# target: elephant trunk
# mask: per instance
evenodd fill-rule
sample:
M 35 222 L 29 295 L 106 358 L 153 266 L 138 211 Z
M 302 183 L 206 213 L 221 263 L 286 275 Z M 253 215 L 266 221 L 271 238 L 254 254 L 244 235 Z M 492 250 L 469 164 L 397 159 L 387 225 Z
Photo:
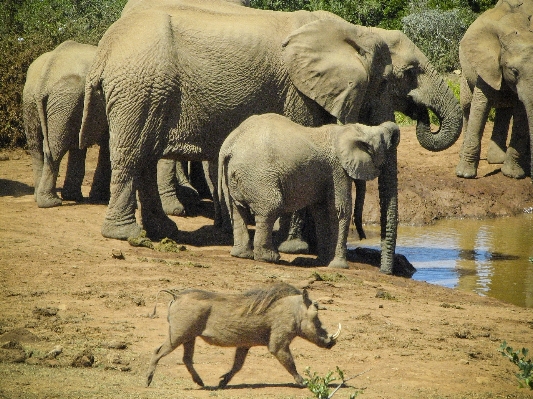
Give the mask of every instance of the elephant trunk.
M 380 202 L 381 241 L 381 263 L 380 272 L 387 274 L 393 274 L 394 257 L 396 245 L 398 222 L 398 188 L 397 165 L 397 148 L 391 148 L 390 154 L 385 161 L 378 179 L 378 186 Z
M 412 90 L 409 94 L 414 104 L 409 116 L 417 120 L 416 135 L 419 142 L 423 148 L 435 152 L 444 150 L 448 148 L 456 142 L 460 135 L 462 127 L 462 113 L 458 101 L 444 79 L 437 73 L 431 65 L 427 65 L 425 69 L 426 73 L 420 76 L 420 83 L 417 89 Z M 439 120 L 440 126 L 436 132 L 432 132 L 431 129 L 428 108 L 434 112 Z

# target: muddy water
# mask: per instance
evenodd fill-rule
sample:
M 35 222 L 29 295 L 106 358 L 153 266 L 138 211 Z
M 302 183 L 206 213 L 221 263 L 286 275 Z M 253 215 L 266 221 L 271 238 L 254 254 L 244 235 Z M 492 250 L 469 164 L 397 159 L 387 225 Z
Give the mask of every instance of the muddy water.
M 482 220 L 449 220 L 441 221 L 434 225 L 420 227 L 400 226 L 398 233 L 397 252 L 403 254 L 418 269 L 412 278 L 452 288 L 471 291 L 482 295 L 496 298 L 523 307 L 533 307 L 533 258 L 533 232 L 533 214 L 525 214 L 517 217 Z M 349 247 L 359 246 L 375 248 L 379 248 L 379 226 L 365 226 L 368 239 L 361 242 L 353 234 L 349 238 Z

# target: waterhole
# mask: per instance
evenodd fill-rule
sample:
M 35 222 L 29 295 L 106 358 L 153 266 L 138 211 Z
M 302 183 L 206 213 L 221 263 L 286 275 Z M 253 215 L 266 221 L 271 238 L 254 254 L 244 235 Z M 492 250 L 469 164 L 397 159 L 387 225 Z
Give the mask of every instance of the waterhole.
M 515 217 L 477 220 L 444 220 L 429 226 L 399 226 L 396 252 L 404 255 L 417 269 L 413 279 L 457 289 L 472 291 L 480 295 L 492 297 L 523 307 L 533 307 L 533 214 L 526 214 Z M 379 249 L 379 226 L 365 226 L 367 240 L 358 241 L 356 233 L 350 234 L 348 246 L 352 248 L 358 246 Z

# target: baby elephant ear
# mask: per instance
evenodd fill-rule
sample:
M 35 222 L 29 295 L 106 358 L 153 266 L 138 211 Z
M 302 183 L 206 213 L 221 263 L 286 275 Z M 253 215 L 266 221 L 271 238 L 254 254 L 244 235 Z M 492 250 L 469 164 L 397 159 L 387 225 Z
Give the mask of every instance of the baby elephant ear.
M 386 122 L 378 126 L 371 127 L 359 124 L 352 124 L 341 127 L 338 133 L 333 140 L 333 146 L 337 156 L 342 166 L 352 179 L 363 180 L 370 181 L 378 177 L 381 171 L 381 167 L 389 154 L 389 150 L 396 148 L 399 142 L 399 128 L 394 122 Z
M 342 20 L 318 20 L 303 26 L 289 35 L 283 43 L 283 59 L 291 80 L 297 89 L 305 95 L 315 101 L 331 114 L 344 123 L 356 121 L 368 84 L 371 65 L 377 47 L 384 46 L 382 39 L 367 28 L 354 25 Z

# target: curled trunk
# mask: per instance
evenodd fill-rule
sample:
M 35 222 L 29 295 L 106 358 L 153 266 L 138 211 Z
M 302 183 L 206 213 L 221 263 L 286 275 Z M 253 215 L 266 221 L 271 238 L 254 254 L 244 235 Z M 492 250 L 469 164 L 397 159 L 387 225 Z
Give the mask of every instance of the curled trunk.
M 418 87 L 409 93 L 413 103 L 408 113 L 409 116 L 417 120 L 416 135 L 419 142 L 423 148 L 433 152 L 445 150 L 451 146 L 456 142 L 460 135 L 462 127 L 462 113 L 458 101 L 444 79 L 429 65 L 426 68 L 426 73 L 420 76 L 420 83 Z M 431 129 L 428 108 L 434 112 L 440 121 L 440 126 L 438 130 L 432 133 Z

